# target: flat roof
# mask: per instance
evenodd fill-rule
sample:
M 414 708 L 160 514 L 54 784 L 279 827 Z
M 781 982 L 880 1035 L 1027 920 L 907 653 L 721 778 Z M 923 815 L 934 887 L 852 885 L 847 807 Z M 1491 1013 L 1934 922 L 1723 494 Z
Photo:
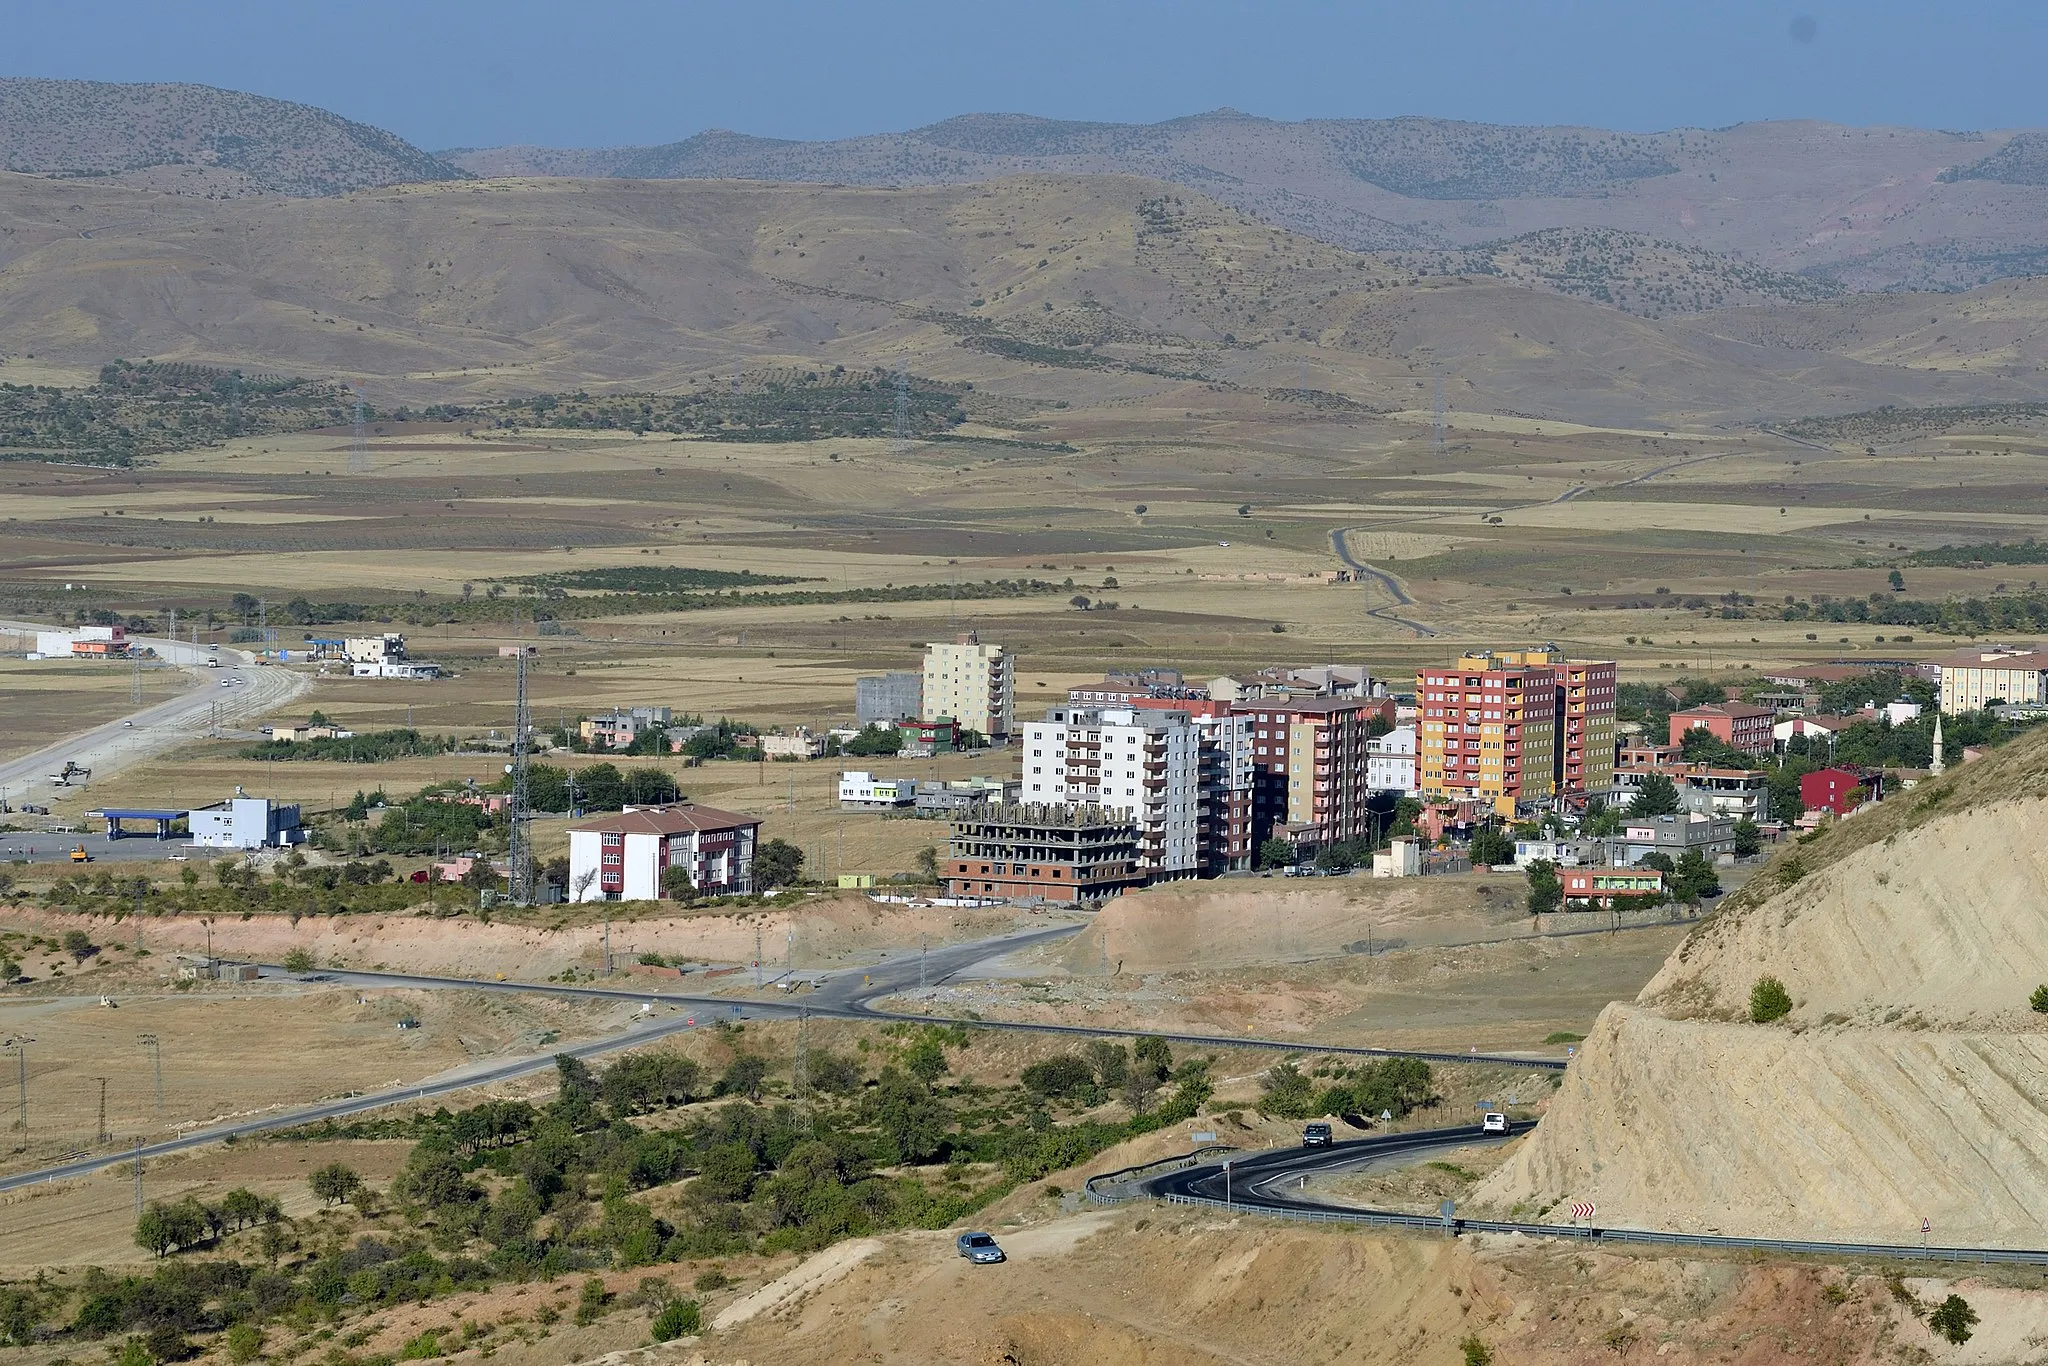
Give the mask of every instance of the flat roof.
M 144 819 L 169 820 L 186 818 L 189 809 L 110 808 L 101 810 L 98 814 L 105 819 Z

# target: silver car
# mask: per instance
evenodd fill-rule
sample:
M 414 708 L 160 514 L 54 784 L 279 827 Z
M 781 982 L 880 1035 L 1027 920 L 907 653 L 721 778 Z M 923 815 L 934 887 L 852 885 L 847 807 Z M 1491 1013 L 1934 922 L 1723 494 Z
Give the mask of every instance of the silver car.
M 955 1242 L 958 1254 L 976 1264 L 991 1264 L 1005 1262 L 1005 1255 L 993 1237 L 985 1232 L 968 1232 L 960 1235 Z

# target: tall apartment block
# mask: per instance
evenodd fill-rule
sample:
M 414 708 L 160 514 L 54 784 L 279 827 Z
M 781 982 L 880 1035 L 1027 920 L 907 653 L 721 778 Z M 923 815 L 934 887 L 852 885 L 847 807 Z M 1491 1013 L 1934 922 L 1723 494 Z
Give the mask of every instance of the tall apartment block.
M 1148 709 L 1055 707 L 1042 720 L 1023 723 L 1019 756 L 1024 805 L 1087 805 L 1128 816 L 1137 831 L 1137 872 L 1147 880 L 1193 876 L 1203 871 L 1201 748 L 1196 728 L 1186 712 Z
M 1453 667 L 1418 670 L 1419 781 L 1425 797 L 1485 799 L 1499 815 L 1512 818 L 1520 806 L 1550 799 L 1558 788 L 1559 673 L 1548 664 L 1522 662 L 1522 656 L 1500 656 L 1483 651 L 1461 657 Z
M 1278 835 L 1294 843 L 1319 846 L 1364 837 L 1373 832 L 1372 818 L 1368 810 L 1368 735 L 1374 718 L 1390 720 L 1395 707 L 1391 698 L 1320 697 L 1284 699 L 1252 699 L 1233 704 L 1233 712 L 1247 721 L 1252 775 L 1251 845 Z
M 1002 646 L 982 644 L 974 632 L 962 634 L 954 643 L 937 642 L 927 645 L 923 665 L 921 719 L 928 722 L 950 717 L 962 727 L 995 739 L 1010 735 L 1014 716 L 1014 659 Z
M 1613 787 L 1616 746 L 1615 714 L 1616 664 L 1612 661 L 1573 661 L 1553 645 L 1531 650 L 1497 652 L 1492 657 L 1501 664 L 1551 668 L 1556 678 L 1559 726 L 1553 766 L 1556 790 L 1567 796 L 1607 793 Z

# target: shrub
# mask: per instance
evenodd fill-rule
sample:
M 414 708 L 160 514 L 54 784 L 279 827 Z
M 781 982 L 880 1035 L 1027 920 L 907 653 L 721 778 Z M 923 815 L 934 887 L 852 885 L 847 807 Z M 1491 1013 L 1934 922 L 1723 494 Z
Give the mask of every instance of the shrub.
M 225 1338 L 228 1355 L 237 1366 L 244 1366 L 260 1355 L 263 1342 L 263 1332 L 255 1324 L 244 1322 L 235 1324 L 228 1329 Z
M 2044 984 L 2037 987 L 2030 997 L 2030 1005 L 2032 1010 L 2037 1013 L 2048 1014 L 2048 984 Z
M 1491 1366 L 1494 1359 L 1492 1351 L 1486 1343 L 1476 1335 L 1468 1335 L 1459 1344 L 1465 1366 Z
M 701 1308 L 695 1300 L 679 1299 L 670 1302 L 656 1315 L 651 1324 L 651 1334 L 655 1342 L 666 1342 L 682 1336 L 695 1335 L 701 1327 Z
M 1793 1003 L 1781 980 L 1771 976 L 1763 976 L 1756 981 L 1750 995 L 1750 1017 L 1753 1023 L 1763 1024 L 1779 1019 L 1790 1013 Z
M 302 948 L 295 948 L 288 951 L 282 959 L 282 966 L 288 972 L 302 974 L 313 970 L 314 962 L 310 953 Z
M 1960 1345 L 1968 1341 L 1972 1335 L 1971 1328 L 1979 1322 L 1979 1315 L 1961 1296 L 1952 1293 L 1929 1314 L 1927 1321 L 1930 1330 L 1940 1335 L 1953 1344 Z

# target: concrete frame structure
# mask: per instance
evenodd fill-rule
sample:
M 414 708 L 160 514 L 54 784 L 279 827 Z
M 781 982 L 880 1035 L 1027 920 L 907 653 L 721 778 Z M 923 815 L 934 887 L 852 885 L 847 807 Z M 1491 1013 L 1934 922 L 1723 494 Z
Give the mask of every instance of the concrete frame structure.
M 1203 813 L 1198 733 L 1186 711 L 1142 708 L 1055 708 L 1041 721 L 1023 723 L 1019 756 L 1024 804 L 1092 805 L 1127 817 L 1137 832 L 1138 872 L 1148 880 L 1194 876 L 1203 870 L 1201 829 Z
M 956 819 L 951 833 L 946 879 L 950 895 L 970 897 L 1039 897 L 1054 901 L 1094 901 L 1139 884 L 1137 829 L 1124 814 L 1094 804 L 1022 803 Z

